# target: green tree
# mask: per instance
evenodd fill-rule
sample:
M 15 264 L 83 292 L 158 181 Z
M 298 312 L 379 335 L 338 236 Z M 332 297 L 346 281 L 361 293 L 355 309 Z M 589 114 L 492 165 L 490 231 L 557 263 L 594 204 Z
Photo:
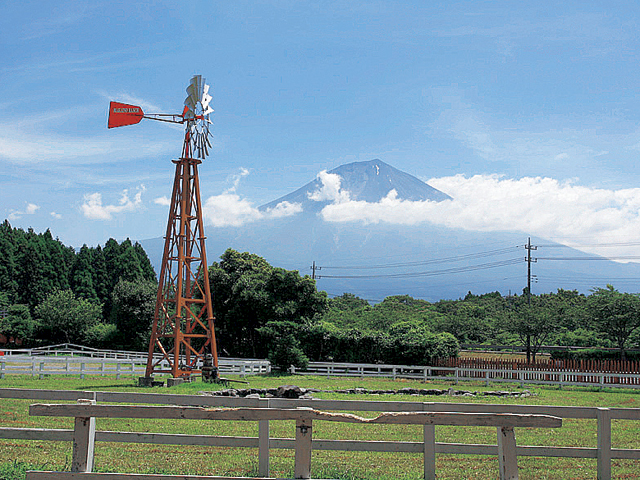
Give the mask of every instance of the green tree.
M 101 311 L 100 306 L 81 298 L 76 298 L 71 290 L 59 290 L 48 295 L 45 300 L 36 307 L 35 314 L 41 329 L 41 336 L 48 340 L 58 342 L 80 343 L 84 341 L 86 333 L 101 320 Z
M 93 284 L 91 257 L 91 252 L 85 243 L 75 258 L 75 262 L 71 270 L 70 279 L 71 288 L 76 297 L 91 301 L 95 303 L 99 303 L 99 300 Z
M 121 253 L 121 247 L 115 239 L 111 238 L 106 243 L 102 251 L 106 269 L 107 279 L 106 283 L 108 291 L 111 292 L 117 283 L 119 279 L 118 275 L 120 270 L 118 265 L 119 257 Z
M 157 277 L 153 267 L 144 249 L 140 243 L 136 242 L 133 246 L 134 251 L 138 259 L 142 273 L 142 279 L 149 281 L 155 281 Z
M 0 332 L 10 340 L 17 342 L 19 341 L 29 343 L 33 342 L 36 327 L 36 323 L 32 318 L 28 306 L 21 304 L 15 304 L 7 307 L 7 316 L 0 319 Z
M 270 321 L 290 321 L 298 323 L 308 322 L 326 310 L 327 302 L 325 292 L 318 292 L 314 281 L 308 276 L 301 277 L 297 271 L 290 271 L 273 267 L 264 259 L 256 255 L 228 249 L 221 257 L 221 262 L 215 262 L 209 269 L 209 275 L 216 319 L 216 336 L 222 352 L 230 355 L 251 356 L 264 356 L 267 352 L 265 346 L 259 342 L 256 330 Z
M 9 298 L 16 299 L 18 291 L 17 272 L 17 247 L 12 227 L 6 219 L 0 226 L 0 291 L 6 292 Z
M 91 265 L 92 283 L 95 292 L 98 299 L 99 303 L 103 304 L 103 311 L 106 311 L 104 306 L 108 301 L 110 308 L 111 292 L 110 277 L 108 273 L 103 250 L 99 244 L 97 247 L 91 250 Z
M 335 297 L 328 300 L 328 309 L 344 312 L 345 311 L 351 311 L 360 309 L 370 307 L 369 302 L 350 293 L 345 292 L 340 296 Z
M 275 368 L 281 371 L 285 371 L 291 366 L 298 368 L 305 369 L 308 365 L 309 360 L 303 351 L 300 339 L 300 325 L 294 322 L 281 321 L 277 322 L 267 322 L 266 325 L 257 329 L 258 334 L 267 346 L 268 353 L 267 357 Z
M 505 330 L 516 334 L 520 340 L 521 344 L 525 347 L 527 356 L 527 362 L 535 362 L 537 353 L 553 331 L 558 328 L 558 323 L 551 309 L 547 298 L 543 297 L 533 296 L 529 299 L 526 293 L 519 297 L 515 296 L 511 298 L 507 314 L 503 319 Z
M 117 326 L 116 340 L 121 348 L 135 350 L 145 350 L 149 344 L 150 334 L 155 308 L 157 286 L 155 282 L 139 279 L 131 281 L 121 279 L 113 290 L 112 301 L 111 322 Z
M 618 292 L 611 284 L 604 288 L 597 288 L 593 290 L 587 301 L 589 312 L 596 328 L 614 341 L 619 349 L 621 357 L 625 359 L 625 347 L 629 338 L 640 326 L 640 299 L 638 295 Z

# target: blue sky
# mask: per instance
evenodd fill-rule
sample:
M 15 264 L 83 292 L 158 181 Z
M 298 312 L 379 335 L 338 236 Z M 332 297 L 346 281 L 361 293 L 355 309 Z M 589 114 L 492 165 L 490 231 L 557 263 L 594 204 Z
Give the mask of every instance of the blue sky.
M 139 104 L 149 113 L 180 113 L 190 76 L 201 73 L 212 87 L 214 150 L 199 170 L 209 225 L 269 221 L 254 208 L 286 194 L 342 163 L 378 158 L 424 180 L 454 197 L 455 202 L 441 206 L 408 204 L 389 198 L 385 204 L 364 205 L 339 195 L 324 217 L 327 222 L 365 218 L 369 222 L 431 222 L 478 230 L 502 230 L 515 227 L 530 234 L 570 244 L 630 242 L 640 237 L 640 175 L 636 165 L 640 151 L 639 12 L 633 2 L 369 2 L 241 1 L 139 2 L 133 1 L 49 2 L 4 0 L 0 7 L 0 214 L 18 228 L 51 229 L 66 245 L 103 244 L 109 237 L 142 239 L 164 234 L 173 170 L 171 160 L 181 153 L 183 128 L 151 121 L 108 131 L 106 127 L 109 100 Z

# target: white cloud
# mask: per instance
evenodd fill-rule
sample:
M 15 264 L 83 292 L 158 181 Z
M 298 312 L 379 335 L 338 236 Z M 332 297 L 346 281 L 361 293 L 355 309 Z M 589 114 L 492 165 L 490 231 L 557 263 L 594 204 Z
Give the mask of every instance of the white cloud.
M 123 92 L 109 92 L 101 90 L 97 92 L 99 96 L 108 101 L 114 101 L 139 106 L 142 108 L 145 113 L 156 113 L 164 111 L 164 110 L 155 104 L 148 101 L 140 97 Z
M 167 196 L 163 196 L 161 197 L 155 198 L 153 201 L 155 204 L 163 206 L 169 206 L 171 203 L 171 199 Z
M 50 214 L 53 218 L 60 219 L 62 218 L 62 215 L 58 213 L 55 212 L 55 211 L 51 211 L 53 212 L 50 212 Z
M 302 211 L 301 205 L 297 203 L 292 203 L 284 201 L 272 208 L 262 211 L 252 205 L 250 201 L 242 198 L 234 193 L 226 192 L 220 195 L 209 197 L 204 204 L 203 211 L 208 224 L 215 227 L 238 226 L 259 220 L 280 218 L 294 215 Z
M 24 211 L 12 210 L 8 217 L 9 220 L 15 220 L 21 218 L 22 215 L 31 215 L 35 214 L 40 207 L 38 205 L 31 203 L 27 203 L 26 207 Z
M 241 180 L 249 174 L 249 170 L 245 168 L 241 168 L 238 174 L 228 177 L 233 182 L 232 186 L 220 195 L 210 197 L 204 202 L 203 211 L 207 224 L 215 227 L 236 226 L 240 226 L 257 220 L 280 218 L 294 215 L 302 211 L 301 205 L 297 203 L 292 203 L 284 201 L 269 209 L 262 211 L 257 208 L 248 200 L 240 197 L 236 192 Z
M 250 171 L 247 169 L 243 167 L 241 167 L 239 173 L 234 175 L 231 175 L 230 178 L 232 180 L 233 184 L 227 191 L 228 192 L 235 192 L 239 186 L 241 179 L 249 175 Z
M 27 206 L 25 213 L 30 215 L 35 213 L 40 207 L 37 205 L 32 203 L 28 203 Z
M 350 201 L 349 192 L 341 189 L 341 177 L 337 174 L 326 173 L 328 172 L 324 170 L 318 174 L 318 179 L 321 181 L 322 185 L 319 189 L 314 192 L 309 192 L 307 197 L 311 200 L 320 202 L 325 201 L 330 201 L 337 203 Z
M 613 190 L 584 187 L 568 182 L 560 182 L 552 178 L 530 177 L 513 180 L 494 175 L 477 175 L 470 178 L 461 175 L 429 179 L 428 184 L 450 195 L 453 199 L 440 202 L 424 201 L 410 201 L 398 199 L 394 190 L 378 203 L 351 201 L 328 205 L 321 212 L 322 219 L 332 222 L 360 221 L 366 223 L 383 223 L 403 225 L 413 225 L 428 223 L 454 228 L 483 231 L 520 231 L 605 256 L 637 255 L 636 247 L 630 246 L 615 249 L 597 246 L 579 247 L 587 237 L 591 244 L 631 241 L 640 237 L 640 188 Z
M 81 206 L 81 210 L 85 217 L 95 220 L 111 220 L 114 214 L 138 210 L 142 205 L 142 193 L 146 190 L 143 184 L 137 190 L 133 200 L 129 196 L 128 190 L 124 190 L 117 205 L 102 205 L 102 193 L 93 193 L 84 195 L 84 202 Z
M 29 116 L 18 123 L 0 123 L 0 162 L 7 162 L 15 164 L 34 166 L 33 161 L 35 157 L 42 164 L 77 164 L 113 162 L 125 158 L 129 160 L 148 157 L 156 157 L 164 155 L 175 150 L 176 146 L 169 138 L 156 140 L 145 143 L 144 148 L 140 148 L 140 140 L 130 132 L 116 135 L 112 132 L 107 132 L 99 135 L 85 136 L 74 134 L 59 134 L 50 132 L 47 126 L 34 124 L 39 120 Z M 42 114 L 54 117 L 58 115 L 68 115 L 68 110 L 55 112 L 46 112 Z M 31 119 L 32 130 L 22 128 L 22 124 L 29 123 Z

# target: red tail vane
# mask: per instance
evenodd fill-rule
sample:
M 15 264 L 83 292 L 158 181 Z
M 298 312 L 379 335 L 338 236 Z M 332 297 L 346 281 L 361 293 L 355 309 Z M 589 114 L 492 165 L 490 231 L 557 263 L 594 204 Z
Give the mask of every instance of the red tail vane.
M 117 102 L 110 102 L 108 122 L 108 128 L 112 128 L 136 124 L 142 120 L 144 113 L 141 107 Z

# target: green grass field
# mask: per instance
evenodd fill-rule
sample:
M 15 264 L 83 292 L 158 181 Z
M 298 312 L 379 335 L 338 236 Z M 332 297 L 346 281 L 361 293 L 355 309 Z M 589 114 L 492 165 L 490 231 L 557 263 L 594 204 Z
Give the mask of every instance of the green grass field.
M 257 449 L 193 447 L 97 443 L 96 448 L 96 471 L 151 473 L 234 475 L 257 476 Z M 329 399 L 502 403 L 508 404 L 587 406 L 640 408 L 640 392 L 625 390 L 594 391 L 582 388 L 566 389 L 527 387 L 535 396 L 524 398 L 476 397 L 435 397 L 352 395 L 319 392 L 315 397 Z M 422 479 L 422 454 L 314 451 L 312 462 L 312 476 L 318 478 L 363 479 Z M 21 480 L 27 468 L 68 470 L 71 460 L 71 442 L 52 442 L 0 440 L 0 478 Z M 196 394 L 200 391 L 223 388 L 215 385 L 196 382 L 170 388 L 138 388 L 135 378 L 87 377 L 84 381 L 75 376 L 47 377 L 41 380 L 26 376 L 8 376 L 0 382 L 0 388 L 26 388 L 82 390 L 138 391 L 164 393 Z M 115 430 L 196 434 L 257 436 L 257 422 L 212 422 L 123 419 L 118 420 L 98 419 L 97 430 Z M 329 390 L 361 387 L 366 389 L 431 388 L 449 388 L 452 384 L 400 380 L 287 376 L 258 376 L 247 378 L 250 387 L 261 388 L 290 384 Z M 359 425 L 318 422 L 314 427 L 314 438 L 411 441 L 422 442 L 422 428 L 418 426 Z M 518 429 L 516 433 L 518 445 L 543 445 L 596 447 L 596 420 L 566 420 L 561 429 Z M 593 479 L 596 475 L 596 461 L 589 459 L 572 459 L 519 457 L 520 479 Z M 498 477 L 498 463 L 495 456 L 448 456 L 438 455 L 437 460 L 438 479 L 494 479 Z M 72 418 L 29 417 L 28 405 L 37 401 L 0 399 L 0 427 L 72 428 Z M 496 443 L 495 428 L 438 427 L 435 434 L 437 442 Z M 640 448 L 640 422 L 613 421 L 612 432 L 613 448 Z M 271 451 L 271 476 L 293 476 L 293 450 L 275 450 Z M 614 478 L 640 478 L 640 462 L 614 460 L 612 466 Z M 469 390 L 519 390 L 517 385 L 493 385 L 487 388 L 483 383 L 464 382 L 453 388 Z M 271 437 L 290 437 L 294 435 L 293 422 L 271 422 Z M 354 412 L 364 416 L 373 416 L 372 412 Z

